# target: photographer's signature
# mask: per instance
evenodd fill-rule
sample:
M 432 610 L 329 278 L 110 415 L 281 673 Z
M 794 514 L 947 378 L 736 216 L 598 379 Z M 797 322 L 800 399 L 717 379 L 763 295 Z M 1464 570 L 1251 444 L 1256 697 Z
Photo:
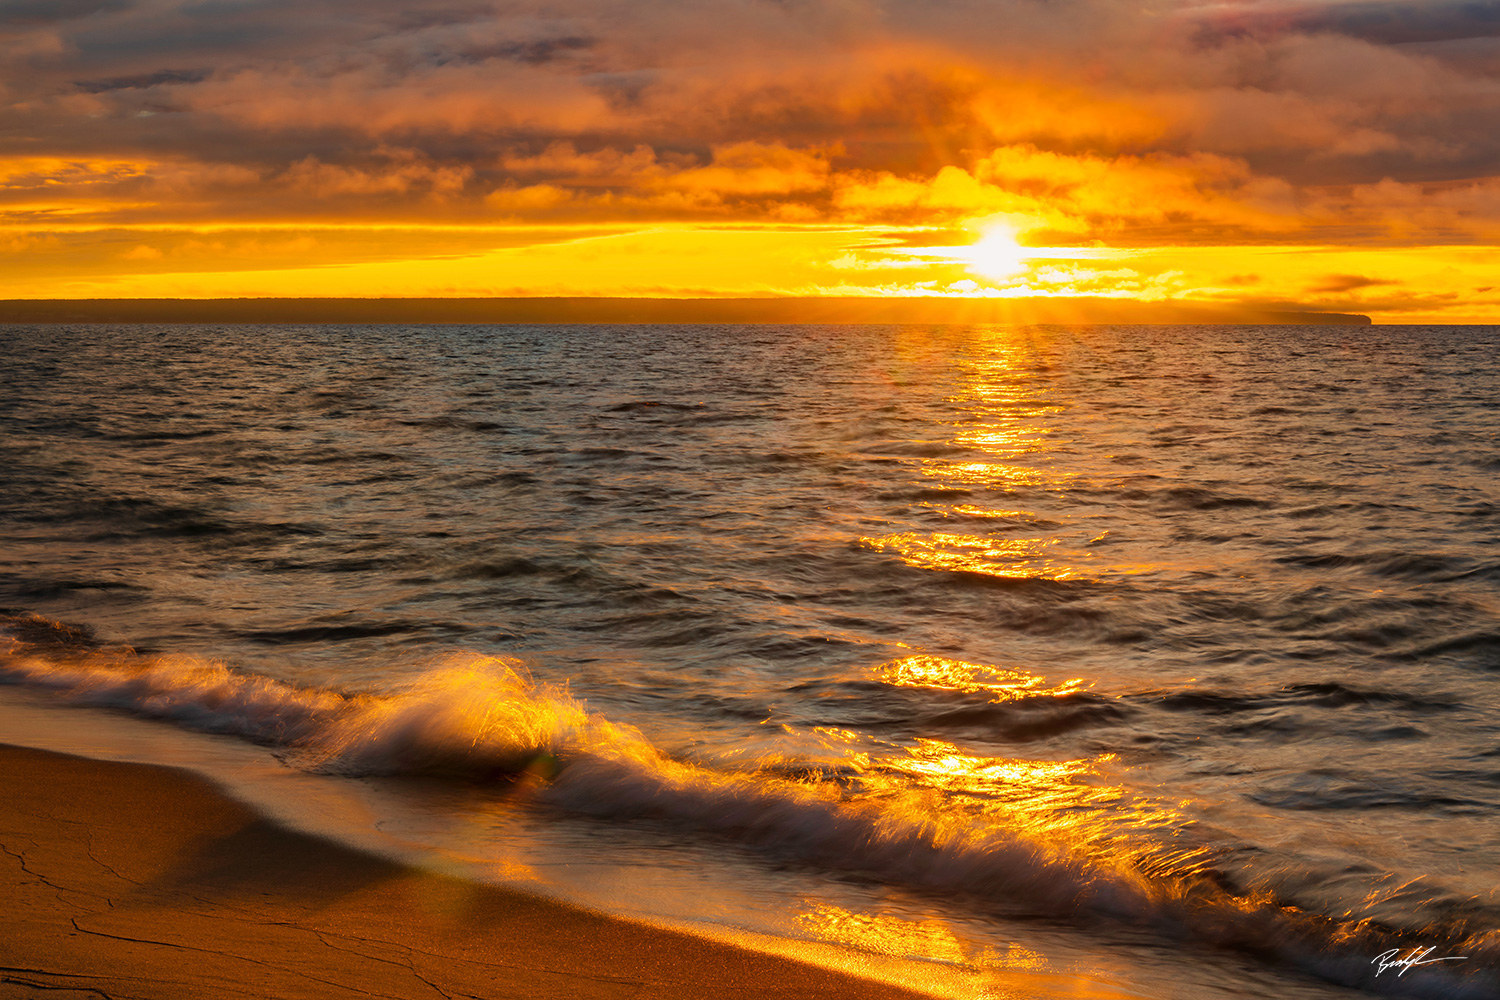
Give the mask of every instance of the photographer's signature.
M 1377 965 L 1376 976 L 1392 968 L 1399 968 L 1398 977 L 1404 975 L 1406 971 L 1414 967 L 1442 962 L 1464 960 L 1469 956 L 1453 956 L 1434 958 L 1427 958 L 1436 948 L 1430 947 L 1423 949 L 1413 949 L 1410 955 L 1403 958 L 1400 954 L 1400 949 L 1391 949 L 1373 958 L 1371 963 Z

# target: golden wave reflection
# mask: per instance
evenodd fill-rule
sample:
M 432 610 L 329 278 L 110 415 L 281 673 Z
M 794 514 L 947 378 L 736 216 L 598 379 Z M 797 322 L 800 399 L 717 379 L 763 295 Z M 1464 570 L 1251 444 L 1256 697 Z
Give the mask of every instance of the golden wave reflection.
M 942 689 L 974 694 L 985 693 L 996 703 L 1031 697 L 1060 697 L 1086 690 L 1094 683 L 1083 679 L 1070 679 L 1057 685 L 1047 686 L 1044 678 L 1022 671 L 965 662 L 932 655 L 914 655 L 890 662 L 877 669 L 877 679 L 895 686 Z
M 970 803 L 1006 804 L 1008 811 L 1021 801 L 1034 806 L 1100 806 L 1117 803 L 1125 792 L 1116 786 L 1086 782 L 1080 779 L 1097 777 L 1099 765 L 1117 760 L 1113 753 L 1090 759 L 1051 761 L 975 756 L 955 745 L 937 739 L 918 739 L 905 758 L 882 761 L 882 770 L 900 777 L 902 785 L 910 785 L 910 778 L 920 778 L 919 786 L 955 795 Z
M 925 826 L 935 846 L 979 846 L 992 832 L 1021 838 L 1054 857 L 1089 858 L 1093 864 L 1132 880 L 1147 876 L 1182 878 L 1202 873 L 1212 862 L 1211 852 L 1185 835 L 1192 823 L 1184 811 L 1186 804 L 1137 795 L 1105 776 L 1118 759 L 1112 754 L 1060 761 L 980 756 L 939 739 L 920 739 L 901 756 L 866 761 L 857 781 L 858 796 Z
M 829 904 L 810 901 L 812 909 L 797 918 L 802 929 L 824 940 L 852 946 L 879 954 L 907 958 L 918 958 L 955 963 L 968 963 L 969 957 L 966 950 L 949 928 L 935 920 L 917 922 L 895 917 L 857 913 Z
M 1032 467 L 989 461 L 972 461 L 968 462 L 932 462 L 923 468 L 924 475 L 970 486 L 990 487 L 999 485 L 1012 488 L 1017 486 L 1062 488 L 1068 477 L 1048 473 Z
M 940 920 L 913 920 L 887 915 L 854 912 L 832 904 L 807 899 L 808 910 L 797 918 L 801 928 L 823 940 L 841 944 L 877 954 L 975 967 L 1033 971 L 1045 969 L 1049 963 L 1041 953 L 1017 944 L 1009 944 L 1003 951 L 989 945 L 979 946 L 964 942 Z
M 1060 581 L 1094 577 L 1078 563 L 1078 558 L 1068 559 L 1058 548 L 1058 539 L 1001 539 L 951 532 L 938 532 L 925 536 L 911 531 L 880 537 L 861 537 L 859 543 L 868 548 L 897 555 L 908 565 L 916 568 L 956 572 L 966 572 L 1007 579 L 1034 579 Z
M 1006 509 L 985 507 L 973 504 L 951 505 L 948 509 L 954 513 L 971 517 L 991 519 L 1036 520 L 1037 516 L 1033 512 L 1017 509 Z
M 1072 489 L 1079 475 L 1053 466 L 1050 456 L 1069 443 L 1055 440 L 1056 428 L 1050 421 L 1065 408 L 1048 398 L 1047 381 L 1036 372 L 1035 346 L 1025 336 L 1007 335 L 985 341 L 981 354 L 961 360 L 961 389 L 950 401 L 960 407 L 950 426 L 950 443 L 960 451 L 952 460 L 929 459 L 920 466 L 921 477 L 964 489 L 971 498 L 962 505 L 931 505 L 957 516 L 1000 522 L 1030 522 L 1051 527 L 1056 523 L 1020 506 L 1026 497 Z M 1076 544 L 1063 545 L 1064 536 L 1056 534 L 1019 538 L 994 538 L 987 527 L 978 533 L 942 532 L 912 532 L 859 538 L 865 547 L 898 555 L 908 566 L 936 571 L 973 573 L 1003 579 L 1062 581 L 1101 576 L 1092 554 Z M 1003 507 L 989 505 L 985 500 L 1002 495 L 1011 501 Z M 1109 567 L 1111 572 L 1136 572 L 1152 567 Z

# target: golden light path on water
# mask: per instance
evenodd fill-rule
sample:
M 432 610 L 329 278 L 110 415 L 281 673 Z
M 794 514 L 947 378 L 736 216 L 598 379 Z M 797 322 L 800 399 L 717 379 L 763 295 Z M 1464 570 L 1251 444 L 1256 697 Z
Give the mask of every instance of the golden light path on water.
M 945 503 L 941 493 L 931 505 L 952 521 L 986 524 L 985 530 L 908 531 L 859 537 L 862 547 L 891 553 L 912 567 L 929 571 L 977 574 L 1001 580 L 1087 582 L 1154 571 L 1156 564 L 1105 562 L 1087 546 L 1108 534 L 1047 517 L 1021 503 L 1000 507 L 973 502 L 974 495 L 1017 497 L 1065 492 L 1088 476 L 1050 460 L 1070 444 L 1058 436 L 1053 420 L 1064 408 L 1049 397 L 1023 356 L 1028 343 L 1011 332 L 990 338 L 961 364 L 961 379 L 953 398 L 968 414 L 948 424 L 950 454 L 924 460 L 919 474 L 963 502 Z M 856 780 L 861 796 L 903 801 L 900 808 L 928 823 L 935 842 L 983 844 L 988 835 L 1018 836 L 1045 852 L 1083 862 L 1106 878 L 1139 879 L 1144 873 L 1190 879 L 1208 866 L 1211 853 L 1183 835 L 1192 825 L 1182 804 L 1139 794 L 1122 784 L 1125 768 L 1114 753 L 1060 760 L 1004 757 L 921 735 L 900 755 L 884 755 Z M 802 924 L 826 939 L 884 954 L 898 954 L 981 969 L 1048 970 L 1045 954 L 1015 941 L 1005 949 L 972 947 L 940 920 L 912 921 L 818 905 L 802 916 Z M 874 677 L 893 686 L 988 696 L 991 704 L 1070 699 L 1094 688 L 1096 679 L 1076 677 L 1052 681 L 1025 670 L 920 653 L 879 665 Z
M 858 773 L 849 788 L 848 808 L 878 809 L 885 818 L 875 828 L 888 837 L 895 828 L 922 830 L 921 840 L 946 856 L 978 858 L 993 853 L 1002 867 L 1027 853 L 1048 860 L 1045 866 L 1102 892 L 1123 891 L 1124 898 L 1174 894 L 1208 869 L 1213 852 L 1181 836 L 1191 825 L 1180 803 L 1142 796 L 1120 783 L 1120 763 L 1113 753 L 1062 761 L 993 756 L 937 739 L 918 739 L 899 757 L 856 752 L 859 734 L 823 731 L 824 740 L 847 739 Z M 921 905 L 920 896 L 904 900 L 896 913 L 878 909 L 855 911 L 810 896 L 796 926 L 816 939 L 882 956 L 933 963 L 964 970 L 999 990 L 1015 972 L 1041 976 L 1024 982 L 1029 995 L 1112 996 L 1097 968 L 1085 979 L 1073 979 L 1066 960 L 1052 954 L 1044 934 L 997 940 L 994 926 L 979 935 Z M 893 683 L 992 693 L 997 703 L 1018 697 L 1063 697 L 1080 689 L 1081 680 L 1048 687 L 1042 678 L 1002 670 L 996 683 L 981 681 L 985 667 L 933 657 L 915 657 L 888 665 L 882 675 Z M 984 880 L 960 890 L 985 895 Z
M 922 463 L 922 476 L 951 490 L 956 498 L 978 489 L 1012 495 L 1031 490 L 1062 494 L 1083 478 L 1079 473 L 1057 467 L 1048 457 L 1070 443 L 1059 439 L 1050 419 L 1062 411 L 1023 362 L 1024 341 L 1012 333 L 987 340 L 982 353 L 963 360 L 961 389 L 952 401 L 967 408 L 970 418 L 950 424 L 953 459 L 933 458 Z M 1040 537 L 999 537 L 1000 527 L 983 534 L 958 531 L 906 532 L 858 538 L 863 547 L 895 554 L 912 567 L 940 571 L 975 573 L 1000 579 L 1070 581 L 1152 572 L 1155 564 L 1102 562 L 1087 546 L 1102 539 L 1103 534 L 1055 531 Z M 969 503 L 939 506 L 946 513 L 966 518 L 1005 519 L 1029 524 L 1043 520 L 1037 513 L 1023 509 L 1000 509 Z

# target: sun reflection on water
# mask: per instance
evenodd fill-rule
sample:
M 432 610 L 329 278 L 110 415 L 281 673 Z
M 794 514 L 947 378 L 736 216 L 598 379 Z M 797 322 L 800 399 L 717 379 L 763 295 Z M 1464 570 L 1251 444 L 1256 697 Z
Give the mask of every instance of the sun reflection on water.
M 916 470 L 925 487 L 935 482 L 945 489 L 939 500 L 922 504 L 939 514 L 970 520 L 971 531 L 911 531 L 858 537 L 862 547 L 895 555 L 910 567 L 941 572 L 975 574 L 1004 580 L 1065 582 L 1153 572 L 1162 568 L 1158 563 L 1104 562 L 1094 550 L 1110 532 L 1076 522 L 1066 513 L 1069 492 L 1079 489 L 1091 475 L 1065 467 L 1071 441 L 1058 438 L 1055 420 L 1068 406 L 1054 399 L 1049 388 L 1055 381 L 1038 362 L 1029 333 L 1009 329 L 993 332 L 974 347 L 974 353 L 958 357 L 959 388 L 947 401 L 957 409 L 946 419 L 952 456 L 924 459 Z M 950 495 L 963 503 L 942 503 Z
M 878 669 L 877 676 L 883 682 L 897 686 L 931 688 L 971 693 L 986 693 L 996 703 L 1030 697 L 1060 697 L 1088 689 L 1093 683 L 1082 679 L 1072 679 L 1053 686 L 1047 686 L 1043 677 L 1021 671 L 987 666 L 930 655 L 915 655 L 893 661 Z
M 922 831 L 918 839 L 952 857 L 989 855 L 1025 845 L 1024 852 L 1052 859 L 1046 864 L 1088 880 L 1105 875 L 1114 884 L 1149 893 L 1141 880 L 1148 875 L 1168 880 L 1193 878 L 1211 866 L 1215 855 L 1190 835 L 1192 823 L 1183 803 L 1137 794 L 1120 781 L 1118 757 L 1109 753 L 1064 760 L 1043 760 L 985 755 L 941 739 L 919 738 L 909 745 L 873 747 L 866 736 L 823 729 L 819 735 L 828 750 L 846 744 L 844 801 L 851 807 L 879 814 L 877 828 L 886 837 L 898 830 Z M 1072 680 L 1053 690 L 1062 693 L 1078 690 Z
M 916 920 L 891 915 L 855 912 L 830 903 L 809 899 L 804 903 L 808 908 L 797 920 L 802 930 L 820 939 L 883 955 L 978 968 L 1036 971 L 1047 968 L 1048 962 L 1041 953 L 1013 942 L 1003 948 L 966 942 L 942 921 L 935 919 Z
M 904 757 L 883 759 L 868 780 L 874 787 L 890 783 L 892 788 L 915 787 L 942 793 L 946 801 L 962 804 L 984 814 L 1002 807 L 1013 820 L 1019 807 L 1038 814 L 1032 818 L 1039 823 L 1042 814 L 1064 804 L 1072 811 L 1087 806 L 1096 807 L 1119 801 L 1124 791 L 1117 786 L 1083 780 L 1098 777 L 1100 766 L 1117 760 L 1110 753 L 1092 758 L 1058 761 L 978 756 L 954 744 L 935 739 L 918 739 Z M 1054 819 L 1058 825 L 1074 825 L 1078 813 Z
M 1063 581 L 1094 576 L 1059 549 L 1057 539 L 1001 539 L 951 532 L 938 532 L 925 536 L 911 531 L 882 537 L 864 537 L 858 540 L 865 547 L 898 555 L 908 566 L 924 569 L 973 573 L 1000 578 Z
M 968 462 L 958 462 L 930 463 L 923 471 L 924 475 L 971 486 L 1004 488 L 1008 489 L 1021 486 L 1061 488 L 1062 482 L 1034 468 L 993 461 L 972 461 Z
M 918 922 L 891 916 L 856 913 L 831 904 L 808 900 L 811 909 L 797 918 L 801 928 L 821 939 L 848 945 L 879 954 L 960 964 L 970 961 L 968 952 L 948 927 L 936 920 Z
M 971 517 L 990 519 L 1006 519 L 1026 521 L 1037 519 L 1036 515 L 1026 510 L 994 508 L 973 504 L 956 504 L 947 506 L 947 510 L 953 513 Z

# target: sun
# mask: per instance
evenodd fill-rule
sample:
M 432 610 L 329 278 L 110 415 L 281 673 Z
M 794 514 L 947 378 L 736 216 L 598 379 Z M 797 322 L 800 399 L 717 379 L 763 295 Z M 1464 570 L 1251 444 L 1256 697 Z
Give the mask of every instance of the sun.
M 1012 230 L 1000 226 L 995 226 L 987 229 L 982 237 L 975 243 L 962 249 L 961 257 L 971 271 L 990 279 L 1007 279 L 1020 273 L 1026 268 L 1027 252 L 1017 241 Z

